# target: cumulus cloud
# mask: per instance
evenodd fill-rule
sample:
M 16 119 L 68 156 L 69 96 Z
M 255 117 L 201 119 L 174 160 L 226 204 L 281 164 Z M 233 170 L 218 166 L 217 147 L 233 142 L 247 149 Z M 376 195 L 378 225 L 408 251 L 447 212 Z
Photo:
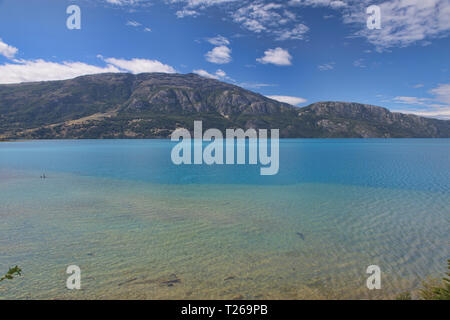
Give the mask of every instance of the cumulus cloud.
M 220 35 L 217 36 L 212 38 L 207 38 L 208 42 L 216 46 L 220 46 L 225 45 L 225 46 L 230 44 L 230 41 L 226 38 Z
M 114 66 L 110 65 L 103 67 L 95 66 L 80 62 L 63 62 L 59 63 L 46 61 L 41 59 L 36 60 L 15 60 L 14 63 L 7 63 L 0 66 L 0 83 L 4 84 L 25 82 L 70 79 L 79 76 L 91 74 L 113 72 L 120 72 L 120 70 Z
M 174 68 L 168 65 L 164 64 L 159 61 L 155 60 L 141 59 L 135 58 L 130 60 L 113 58 L 105 58 L 104 61 L 121 69 L 135 74 L 139 73 L 150 72 L 173 73 L 177 72 Z
M 270 49 L 264 52 L 265 55 L 261 58 L 258 58 L 257 61 L 263 64 L 273 64 L 279 66 L 287 66 L 292 65 L 292 57 L 287 50 L 286 50 L 279 47 L 274 49 Z
M 217 64 L 226 64 L 230 62 L 231 62 L 232 58 L 231 57 L 231 49 L 226 46 L 222 45 L 223 46 L 218 46 L 214 48 L 210 51 L 205 54 L 206 60 L 209 62 Z
M 219 69 L 214 73 L 216 74 L 212 74 L 202 69 L 196 69 L 198 70 L 193 70 L 193 73 L 200 75 L 200 76 L 212 79 L 220 80 L 221 79 L 226 79 L 228 78 L 226 74 L 223 70 Z
M 252 3 L 239 9 L 234 13 L 233 17 L 234 21 L 239 23 L 249 30 L 258 33 L 262 31 L 267 29 L 267 25 L 276 21 L 280 19 L 281 17 L 279 13 L 274 10 L 282 7 L 282 4 L 268 3 L 269 4 L 261 3 Z
M 2 41 L 1 37 L 0 39 L 0 55 L 2 55 L 7 58 L 10 59 L 14 58 L 18 51 L 18 49 L 10 45 L 9 45 Z
M 0 83 L 3 84 L 38 81 L 61 80 L 70 79 L 79 76 L 93 74 L 115 72 L 129 72 L 133 73 L 150 72 L 157 72 L 174 73 L 175 69 L 156 60 L 138 59 L 127 60 L 121 59 L 109 58 L 103 60 L 108 63 L 104 66 L 96 66 L 81 62 L 70 62 L 66 61 L 60 62 L 56 62 L 46 61 L 42 59 L 32 60 L 15 60 L 11 63 L 0 65 Z
M 309 27 L 303 24 L 299 24 L 294 27 L 295 28 L 289 29 L 284 29 L 273 32 L 279 36 L 275 39 L 280 41 L 285 40 L 293 40 L 295 39 L 300 40 L 304 39 L 304 35 L 309 31 Z
M 265 32 L 274 35 L 276 39 L 281 41 L 286 40 L 299 40 L 304 39 L 304 35 L 310 30 L 305 24 L 299 23 L 296 14 L 287 9 L 286 5 L 271 2 L 267 3 L 260 1 L 258 2 L 252 2 L 234 11 L 232 15 L 233 21 L 240 24 L 244 28 L 256 33 L 260 33 Z
M 272 96 L 266 96 L 269 98 L 280 102 L 287 103 L 292 105 L 296 105 L 307 102 L 307 100 L 303 98 L 300 97 L 286 96 L 270 95 Z

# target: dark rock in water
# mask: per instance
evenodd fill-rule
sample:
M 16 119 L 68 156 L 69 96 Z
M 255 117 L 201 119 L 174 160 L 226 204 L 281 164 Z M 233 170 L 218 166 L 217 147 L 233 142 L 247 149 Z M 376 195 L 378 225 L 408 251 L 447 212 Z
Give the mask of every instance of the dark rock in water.
M 143 281 L 135 282 L 135 284 L 153 285 L 156 284 L 161 286 L 165 286 L 172 287 L 176 284 L 181 283 L 181 279 L 178 278 L 176 274 L 171 274 L 171 275 L 164 277 L 163 277 L 156 279 L 148 279 Z M 123 283 L 125 283 L 133 281 L 138 279 L 132 279 L 130 280 Z
M 161 281 L 161 285 L 167 285 L 168 287 L 172 287 L 175 285 L 173 284 L 181 283 L 181 281 L 177 276 L 176 274 L 173 274 L 169 276 L 169 280 Z
M 314 280 L 316 281 L 312 281 L 308 283 L 307 282 L 307 286 L 311 288 L 319 288 L 323 286 L 324 285 L 324 281 L 320 280 Z
M 122 286 L 123 285 L 137 280 L 137 278 L 134 278 L 130 279 L 118 284 L 118 286 Z
M 305 238 L 303 234 L 299 232 L 295 233 L 303 240 L 305 240 Z
M 173 279 L 175 280 L 162 281 L 161 283 L 162 285 L 166 285 L 170 287 L 177 283 L 179 283 L 182 281 L 179 279 Z

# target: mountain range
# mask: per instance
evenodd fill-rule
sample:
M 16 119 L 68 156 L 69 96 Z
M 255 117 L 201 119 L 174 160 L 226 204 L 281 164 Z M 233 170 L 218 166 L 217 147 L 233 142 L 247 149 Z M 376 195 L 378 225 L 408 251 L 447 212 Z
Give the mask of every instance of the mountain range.
M 107 73 L 83 76 L 68 80 L 0 85 L 0 139 L 42 139 L 167 138 L 176 128 L 183 127 L 192 130 L 195 120 L 203 120 L 203 128 L 217 128 L 223 131 L 228 128 L 280 129 L 280 137 L 285 138 L 445 138 L 450 138 L 450 121 L 425 118 L 417 116 L 391 112 L 385 108 L 357 103 L 339 102 L 318 102 L 302 108 L 279 102 L 231 84 L 190 74 L 141 73 L 136 75 L 123 73 Z

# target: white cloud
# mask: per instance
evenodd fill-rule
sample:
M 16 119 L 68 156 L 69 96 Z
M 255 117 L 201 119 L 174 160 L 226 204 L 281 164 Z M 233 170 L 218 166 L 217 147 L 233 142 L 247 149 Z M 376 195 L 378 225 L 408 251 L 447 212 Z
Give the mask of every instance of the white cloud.
M 336 9 L 338 8 L 342 8 L 347 6 L 347 4 L 343 1 L 331 1 L 330 4 L 331 7 Z
M 159 61 L 155 60 L 141 59 L 136 58 L 129 60 L 112 58 L 108 58 L 103 60 L 104 61 L 121 69 L 135 74 L 139 73 L 150 72 L 171 73 L 175 73 L 176 71 L 174 68 L 168 65 L 164 64 Z
M 376 47 L 378 51 L 383 51 L 389 48 L 396 47 L 404 47 L 419 43 L 427 44 L 432 39 L 448 36 L 450 32 L 450 0 L 382 0 L 378 1 L 368 0 L 347 0 L 343 1 L 323 0 L 290 0 L 288 4 L 292 6 L 328 7 L 342 12 L 344 23 L 353 24 L 360 30 L 355 34 L 365 38 Z M 369 5 L 380 5 L 382 25 L 380 30 L 369 30 L 366 25 L 367 18 L 366 9 Z
M 196 16 L 200 14 L 197 11 L 193 10 L 183 9 L 184 10 L 179 10 L 176 12 L 176 16 L 179 18 L 183 18 L 189 16 Z
M 188 7 L 205 7 L 219 4 L 236 1 L 238 0 L 171 0 L 172 3 L 181 2 L 182 2 L 186 3 Z
M 78 76 L 92 74 L 112 72 L 120 72 L 120 70 L 114 66 L 110 65 L 103 67 L 95 66 L 80 62 L 63 62 L 59 63 L 46 61 L 41 59 L 36 60 L 15 60 L 15 63 L 7 63 L 0 66 L 0 83 L 2 84 L 26 82 L 36 81 L 59 80 L 70 79 Z
M 428 98 L 409 97 L 407 96 L 396 96 L 398 97 L 394 97 L 393 100 L 395 103 L 410 104 L 421 105 L 425 105 L 426 101 L 427 102 L 431 100 Z
M 412 114 L 423 117 L 435 118 L 443 120 L 450 120 L 450 108 L 446 108 L 448 109 L 438 110 L 428 110 L 408 109 L 397 109 L 392 111 L 397 112 L 408 114 Z
M 424 84 L 417 84 L 412 87 L 414 88 L 420 88 L 424 87 Z
M 292 61 L 292 57 L 287 50 L 286 50 L 279 47 L 278 48 L 272 49 L 265 51 L 265 55 L 261 58 L 258 58 L 257 61 L 263 64 L 268 64 L 268 63 L 280 66 L 288 66 L 292 64 L 291 59 Z
M 442 37 L 448 35 L 450 31 L 450 1 L 446 0 L 396 0 L 386 1 L 380 4 L 382 24 L 380 30 L 370 30 L 365 26 L 366 16 L 362 6 L 369 4 L 367 0 L 358 5 L 356 3 L 344 17 L 344 22 L 349 23 L 353 23 L 362 27 L 356 35 L 364 37 L 371 43 L 376 46 L 378 51 L 382 51 L 388 48 L 395 47 L 406 47 L 420 42 L 426 44 L 430 39 Z
M 216 71 L 216 75 L 220 78 L 226 78 L 227 76 L 225 72 L 223 70 L 219 69 Z
M 177 3 L 181 3 L 185 6 L 180 10 L 176 11 L 176 15 L 178 18 L 182 18 L 190 16 L 194 17 L 200 15 L 200 11 L 197 9 L 203 9 L 214 5 L 218 5 L 230 2 L 238 1 L 236 0 L 167 0 L 165 1 L 171 3 L 175 4 Z
M 237 85 L 244 88 L 251 89 L 259 89 L 265 87 L 275 87 L 278 85 L 272 84 L 261 83 L 245 82 L 235 84 Z
M 251 31 L 259 33 L 260 32 L 267 29 L 266 25 L 273 23 L 281 19 L 281 15 L 274 10 L 282 7 L 282 4 L 268 3 L 269 4 L 261 3 L 250 3 L 250 4 L 239 9 L 234 13 L 233 17 L 235 22 L 241 23 L 244 27 Z
M 353 62 L 353 66 L 360 68 L 366 68 L 365 61 L 365 60 L 361 58 L 361 59 L 356 60 Z
M 233 21 L 240 24 L 243 28 L 256 33 L 266 32 L 275 36 L 277 40 L 299 40 L 304 39 L 304 34 L 308 32 L 309 28 L 305 25 L 301 23 L 298 23 L 296 14 L 288 10 L 287 9 L 285 4 L 275 3 L 271 2 L 267 3 L 260 1 L 258 2 L 251 2 L 238 9 L 233 11 L 232 16 Z
M 326 63 L 318 66 L 318 69 L 321 71 L 326 71 L 333 70 L 334 68 L 335 62 L 329 62 L 331 63 Z
M 107 3 L 113 4 L 120 5 L 124 4 L 125 1 L 121 0 L 106 0 Z
M 212 74 L 202 69 L 197 69 L 199 70 L 193 70 L 193 73 L 200 75 L 200 76 L 212 79 L 220 80 L 221 79 L 226 79 L 228 78 L 226 74 L 223 70 L 219 69 L 214 73 L 216 74 Z
M 309 31 L 309 27 L 303 24 L 298 24 L 292 29 L 286 29 L 280 30 L 275 32 L 278 36 L 276 40 L 281 40 L 279 41 L 286 40 L 295 40 L 295 39 L 299 40 L 304 39 L 304 35 Z
M 429 93 L 434 96 L 432 98 L 416 97 L 399 96 L 393 98 L 393 103 L 406 104 L 412 107 L 409 109 L 395 110 L 399 112 L 415 114 L 421 116 L 432 117 L 444 119 L 450 119 L 450 84 L 441 84 L 435 88 L 431 89 Z
M 126 25 L 129 26 L 136 28 L 141 27 L 141 26 L 143 27 L 143 31 L 146 32 L 151 32 L 152 30 L 151 28 L 143 26 L 142 24 L 142 23 L 139 22 L 134 20 L 131 20 L 127 21 Z
M 121 59 L 110 58 L 103 60 L 108 63 L 104 66 L 98 66 L 92 65 L 82 62 L 68 62 L 70 61 L 56 62 L 46 61 L 42 59 L 32 60 L 14 60 L 14 63 L 7 63 L 0 66 L 0 84 L 27 82 L 38 81 L 61 80 L 70 79 L 79 76 L 91 74 L 125 72 L 137 73 L 148 72 L 157 72 L 174 73 L 175 69 L 156 60 L 138 59 L 127 60 Z M 100 55 L 98 57 L 103 59 Z
M 266 96 L 269 98 L 280 102 L 287 103 L 292 105 L 296 105 L 307 102 L 307 100 L 303 98 L 290 96 L 283 96 L 274 95 L 270 96 Z
M 106 2 L 114 5 L 118 5 L 122 6 L 129 5 L 137 5 L 137 4 L 145 2 L 146 1 L 138 0 L 106 0 Z
M 431 90 L 429 92 L 435 96 L 435 100 L 440 102 L 445 103 L 450 105 L 450 83 L 448 84 L 440 84 L 438 87 Z
M 359 31 L 351 35 L 365 38 L 380 51 L 393 47 L 405 47 L 417 43 L 427 44 L 433 39 L 448 36 L 450 32 L 450 0 L 292 0 L 288 1 L 258 0 L 165 0 L 165 2 L 177 5 L 181 5 L 176 14 L 179 18 L 190 16 L 198 16 L 206 9 L 212 6 L 221 6 L 221 10 L 236 23 L 248 30 L 259 34 L 266 33 L 280 40 L 304 39 L 305 29 L 299 29 L 295 25 L 305 25 L 299 22 L 298 8 L 303 6 L 316 7 L 323 7 L 340 12 L 343 16 L 343 22 L 354 25 Z M 380 5 L 382 17 L 382 30 L 369 30 L 366 25 L 367 16 L 366 7 L 375 4 Z M 106 0 L 110 3 L 118 5 L 144 5 L 152 2 L 149 0 Z
M 287 3 L 292 6 L 314 6 L 312 7 L 321 6 L 330 7 L 335 9 L 345 7 L 347 6 L 347 3 L 344 1 L 328 0 L 291 0 Z M 348 2 L 350 1 L 346 0 Z
M 129 26 L 136 27 L 141 26 L 141 23 L 140 23 L 136 21 L 130 20 L 132 21 L 127 21 L 126 25 Z
M 429 93 L 435 97 L 429 98 L 408 97 L 402 96 L 394 97 L 393 100 L 398 103 L 414 104 L 419 105 L 428 105 L 432 102 L 436 102 L 444 104 L 448 104 L 450 107 L 450 84 L 441 84 L 435 88 L 429 90 Z
M 214 48 L 210 51 L 205 54 L 206 60 L 209 62 L 217 64 L 225 64 L 231 62 L 232 58 L 231 57 L 231 49 L 226 46 L 222 45 Z
M 212 38 L 207 38 L 208 42 L 216 46 L 220 46 L 225 45 L 225 46 L 230 44 L 230 41 L 226 38 L 220 35 L 217 36 Z
M 18 50 L 18 49 L 3 42 L 1 38 L 0 39 L 0 54 L 4 56 L 9 59 L 12 59 L 17 54 Z

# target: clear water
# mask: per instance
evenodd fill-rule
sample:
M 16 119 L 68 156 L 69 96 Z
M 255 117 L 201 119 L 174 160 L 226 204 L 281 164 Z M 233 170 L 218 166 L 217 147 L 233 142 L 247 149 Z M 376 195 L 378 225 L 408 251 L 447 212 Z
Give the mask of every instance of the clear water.
M 358 299 L 391 298 L 403 291 L 417 289 L 424 277 L 441 277 L 449 257 L 450 183 L 450 139 L 362 140 L 299 140 L 281 140 L 280 149 L 280 173 L 275 176 L 260 176 L 258 166 L 174 166 L 169 158 L 173 143 L 164 140 L 44 141 L 0 143 L 0 273 L 6 272 L 9 267 L 18 264 L 23 270 L 23 277 L 0 283 L 0 298 L 43 299 L 132 299 Z M 66 290 L 66 267 L 73 264 L 80 266 L 82 273 L 82 290 Z M 373 264 L 380 266 L 382 273 L 382 290 L 369 291 L 366 287 L 366 268 Z M 48 179 L 39 179 L 44 172 Z

